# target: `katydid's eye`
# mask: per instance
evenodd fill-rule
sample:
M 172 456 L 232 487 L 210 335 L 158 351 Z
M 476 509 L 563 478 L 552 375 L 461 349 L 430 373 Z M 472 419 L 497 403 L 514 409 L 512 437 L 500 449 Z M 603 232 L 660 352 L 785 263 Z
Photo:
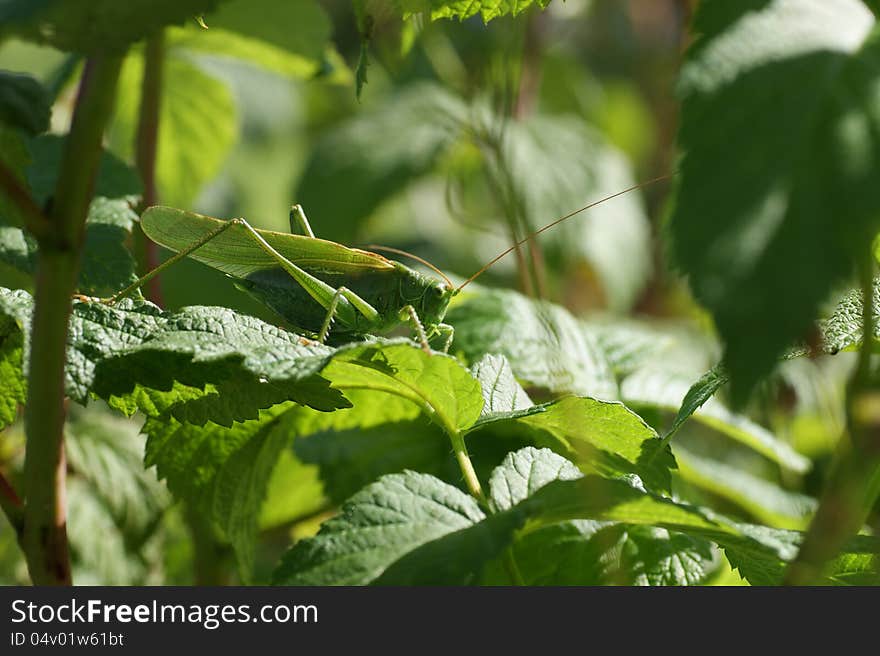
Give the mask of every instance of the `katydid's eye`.
M 445 284 L 441 283 L 433 287 L 434 292 L 437 297 L 442 297 L 446 292 L 447 288 Z

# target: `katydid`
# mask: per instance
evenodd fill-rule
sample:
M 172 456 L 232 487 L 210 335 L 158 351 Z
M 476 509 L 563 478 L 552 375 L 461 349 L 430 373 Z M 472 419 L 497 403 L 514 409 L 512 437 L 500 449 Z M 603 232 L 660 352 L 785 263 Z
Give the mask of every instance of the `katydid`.
M 435 337 L 444 337 L 444 351 L 451 345 L 453 328 L 443 322 L 450 301 L 468 284 L 501 258 L 534 236 L 564 220 L 610 199 L 665 178 L 665 176 L 629 188 L 590 204 L 547 225 L 507 249 L 457 288 L 433 265 L 407 253 L 388 248 L 384 250 L 413 257 L 437 272 L 444 280 L 438 280 L 376 253 L 346 246 L 316 237 L 302 209 L 297 205 L 290 210 L 290 234 L 252 228 L 243 217 L 226 221 L 186 211 L 160 206 L 149 207 L 141 216 L 141 227 L 149 239 L 177 253 L 156 268 L 104 302 L 111 304 L 139 288 L 167 267 L 187 256 L 227 274 L 238 288 L 252 295 L 298 330 L 315 336 L 321 343 L 326 340 L 332 327 L 335 334 L 354 336 L 389 332 L 401 324 L 409 323 L 423 348 L 429 350 L 428 341 Z

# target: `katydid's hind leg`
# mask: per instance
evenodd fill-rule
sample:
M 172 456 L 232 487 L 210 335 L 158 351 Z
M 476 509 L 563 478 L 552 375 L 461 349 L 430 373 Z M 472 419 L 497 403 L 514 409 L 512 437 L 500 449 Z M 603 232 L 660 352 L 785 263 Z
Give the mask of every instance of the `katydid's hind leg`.
M 243 223 L 247 225 L 243 219 L 233 219 L 208 232 L 189 246 L 173 255 L 151 271 L 109 298 L 99 299 L 103 304 L 112 305 L 140 288 L 164 270 L 187 256 L 235 225 Z
M 301 205 L 297 204 L 292 206 L 289 215 L 290 234 L 301 234 L 313 238 L 315 237 L 314 233 Z
M 402 310 L 412 325 L 418 339 L 424 351 L 430 353 L 431 350 L 428 341 L 424 327 L 415 309 L 412 305 L 407 305 L 402 308 Z
M 329 322 L 338 314 L 348 325 L 353 327 L 357 321 L 357 314 L 361 315 L 371 324 L 377 323 L 380 318 L 379 312 L 371 305 L 355 293 L 345 287 L 335 288 L 304 270 L 286 258 L 274 248 L 254 229 L 243 219 L 234 219 L 237 224 L 244 227 L 257 244 L 278 263 L 281 268 L 285 271 L 322 307 L 328 310 Z M 346 303 L 342 303 L 341 299 L 345 299 Z

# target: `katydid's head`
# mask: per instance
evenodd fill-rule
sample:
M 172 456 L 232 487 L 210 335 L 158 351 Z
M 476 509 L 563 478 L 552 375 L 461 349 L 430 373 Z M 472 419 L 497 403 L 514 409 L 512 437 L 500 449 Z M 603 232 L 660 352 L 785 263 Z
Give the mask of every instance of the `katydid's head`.
M 409 269 L 398 263 L 395 263 L 408 273 L 401 278 L 400 294 L 402 302 L 413 306 L 424 323 L 428 325 L 435 325 L 442 322 L 449 304 L 451 300 L 458 292 L 451 280 L 437 267 L 421 257 L 402 250 L 390 247 L 375 245 L 369 245 L 368 249 L 388 252 L 414 259 L 438 274 L 443 280 L 437 280 Z
M 408 304 L 412 305 L 425 325 L 437 325 L 443 321 L 451 299 L 456 295 L 457 291 L 453 285 L 443 281 L 411 271 L 401 284 L 401 298 Z

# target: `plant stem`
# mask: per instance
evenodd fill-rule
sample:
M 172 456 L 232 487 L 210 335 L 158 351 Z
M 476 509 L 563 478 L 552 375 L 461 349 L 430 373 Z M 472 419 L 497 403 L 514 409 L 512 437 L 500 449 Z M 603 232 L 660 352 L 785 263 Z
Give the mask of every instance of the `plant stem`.
M 459 432 L 448 430 L 454 452 L 468 489 L 471 495 L 475 497 L 481 504 L 485 505 L 486 501 L 478 478 L 472 463 L 468 454 L 464 439 Z
M 53 238 L 54 233 L 52 224 L 35 202 L 30 194 L 13 173 L 4 163 L 0 161 L 0 187 L 24 214 L 25 226 L 32 235 L 39 240 L 48 241 Z
M 870 363 L 874 338 L 874 313 L 873 256 L 869 250 L 860 265 L 860 278 L 863 301 L 863 333 L 858 363 L 847 388 L 847 431 L 840 441 L 836 459 L 818 507 L 797 556 L 786 573 L 785 581 L 786 585 L 809 585 L 821 582 L 824 565 L 836 555 L 849 539 L 859 531 L 880 491 L 880 404 L 880 386 L 871 374 Z
M 165 56 L 164 33 L 160 31 L 146 40 L 144 68 L 141 91 L 141 100 L 135 147 L 135 157 L 136 165 L 144 185 L 144 195 L 138 213 L 157 203 L 156 165 L 161 104 L 162 80 Z M 146 237 L 138 227 L 134 232 L 135 250 L 142 275 L 156 268 L 159 262 L 157 245 Z M 157 305 L 162 305 L 162 298 L 160 278 L 153 278 L 147 288 L 147 297 Z
M 0 471 L 0 507 L 20 538 L 22 527 L 22 517 L 23 505 L 20 498 L 12 486 Z
M 37 585 L 71 583 L 66 527 L 65 480 L 66 469 L 63 444 L 65 363 L 71 296 L 75 290 L 85 230 L 85 222 L 100 158 L 103 130 L 112 109 L 122 58 L 118 56 L 97 56 L 86 61 L 69 134 L 66 140 L 51 212 L 54 233 L 51 239 L 40 240 L 32 327 L 27 402 L 25 411 L 26 451 L 24 472 L 25 496 L 22 543 L 32 581 Z

